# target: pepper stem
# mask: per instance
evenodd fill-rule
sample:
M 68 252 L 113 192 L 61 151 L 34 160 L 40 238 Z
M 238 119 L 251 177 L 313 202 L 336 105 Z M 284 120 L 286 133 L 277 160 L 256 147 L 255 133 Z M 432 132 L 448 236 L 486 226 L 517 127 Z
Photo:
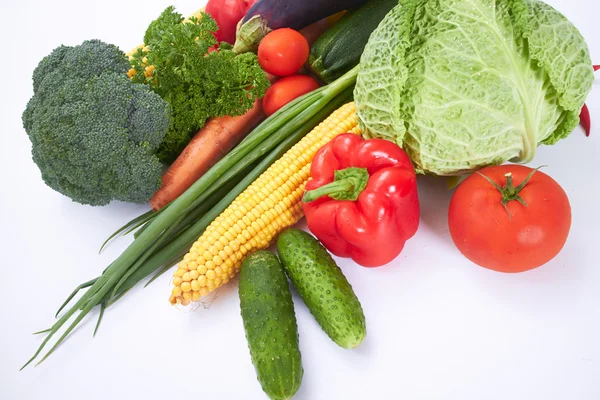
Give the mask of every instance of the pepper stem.
M 349 168 L 334 171 L 334 180 L 330 183 L 305 193 L 303 197 L 303 202 L 312 202 L 322 197 L 327 196 L 335 200 L 345 200 L 356 201 L 361 193 L 367 185 L 369 177 L 367 169 L 363 168 L 349 167 Z

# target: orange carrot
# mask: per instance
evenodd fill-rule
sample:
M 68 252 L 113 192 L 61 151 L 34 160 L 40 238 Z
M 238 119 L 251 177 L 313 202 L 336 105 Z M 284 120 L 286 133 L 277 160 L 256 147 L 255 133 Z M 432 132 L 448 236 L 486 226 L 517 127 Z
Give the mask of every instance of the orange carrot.
M 178 197 L 183 193 L 209 169 L 234 147 L 265 117 L 262 106 L 262 100 L 257 100 L 252 108 L 242 116 L 232 117 L 228 116 L 209 119 L 203 128 L 198 132 L 163 176 L 162 186 L 150 200 L 150 204 L 155 211 L 161 208 Z

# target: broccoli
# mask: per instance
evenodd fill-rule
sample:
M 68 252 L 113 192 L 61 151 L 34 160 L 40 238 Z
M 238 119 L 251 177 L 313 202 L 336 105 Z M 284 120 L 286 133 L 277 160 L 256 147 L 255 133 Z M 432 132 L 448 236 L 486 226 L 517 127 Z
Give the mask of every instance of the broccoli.
M 23 114 L 23 124 L 32 144 L 32 156 L 48 186 L 77 202 L 96 206 L 105 205 L 114 200 L 138 203 L 146 202 L 160 186 L 163 167 L 155 153 L 162 142 L 170 124 L 170 106 L 145 85 L 132 83 L 126 74 L 130 67 L 127 56 L 115 46 L 96 40 L 91 40 L 74 47 L 60 46 L 40 62 L 33 74 L 33 85 L 34 93 Z

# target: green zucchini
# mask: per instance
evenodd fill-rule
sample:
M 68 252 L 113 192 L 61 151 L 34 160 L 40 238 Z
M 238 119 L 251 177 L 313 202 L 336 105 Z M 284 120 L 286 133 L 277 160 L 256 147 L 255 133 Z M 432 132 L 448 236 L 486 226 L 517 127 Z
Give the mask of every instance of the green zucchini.
M 299 389 L 303 374 L 299 344 L 297 325 L 292 298 L 287 279 L 282 267 L 276 256 L 268 251 L 258 251 L 246 258 L 242 265 L 239 284 L 239 293 L 242 318 L 252 361 L 263 390 L 272 400 L 290 399 Z
M 312 46 L 309 59 L 309 65 L 311 69 L 322 81 L 329 83 L 338 78 L 358 64 L 363 51 L 371 34 L 391 9 L 398 4 L 398 0 L 370 0 L 366 3 L 346 13 L 334 26 L 326 31 Z
M 351 286 L 331 256 L 318 240 L 306 232 L 291 227 L 280 234 L 277 241 L 277 250 L 286 273 L 308 308 L 324 331 L 335 343 L 344 348 L 354 348 L 360 346 L 366 335 L 366 325 L 362 307 Z

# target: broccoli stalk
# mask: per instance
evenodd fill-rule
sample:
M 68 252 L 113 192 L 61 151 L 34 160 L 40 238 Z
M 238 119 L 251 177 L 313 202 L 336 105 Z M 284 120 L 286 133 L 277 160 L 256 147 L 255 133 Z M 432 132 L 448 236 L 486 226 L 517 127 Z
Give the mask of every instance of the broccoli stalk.
M 114 200 L 138 203 L 145 203 L 160 186 L 163 166 L 156 154 L 170 125 L 170 106 L 145 85 L 135 84 L 126 75 L 130 65 L 124 53 L 115 46 L 96 40 L 91 40 L 74 47 L 60 46 L 40 62 L 33 74 L 33 85 L 34 93 L 23 114 L 23 124 L 32 144 L 32 158 L 40 169 L 43 179 L 47 185 L 77 202 L 96 206 L 105 205 Z

